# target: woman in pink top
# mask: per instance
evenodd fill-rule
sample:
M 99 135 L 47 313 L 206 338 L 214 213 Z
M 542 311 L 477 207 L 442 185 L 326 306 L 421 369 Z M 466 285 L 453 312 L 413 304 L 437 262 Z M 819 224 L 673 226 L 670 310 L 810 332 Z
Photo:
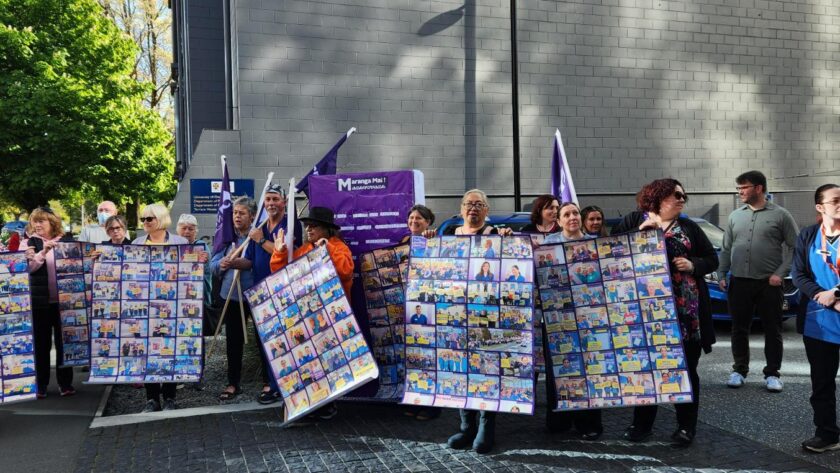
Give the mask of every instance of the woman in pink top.
M 32 300 L 32 311 L 37 390 L 37 397 L 41 399 L 46 398 L 50 375 L 50 354 L 54 340 L 57 360 L 63 360 L 63 350 L 54 254 L 53 249 L 58 241 L 73 241 L 72 235 L 63 236 L 61 219 L 49 207 L 39 207 L 31 212 L 29 220 L 29 238 L 22 242 L 21 248 L 25 248 L 25 254 L 28 261 Z M 69 396 L 76 393 L 72 385 L 73 371 L 71 367 L 55 368 L 61 396 Z

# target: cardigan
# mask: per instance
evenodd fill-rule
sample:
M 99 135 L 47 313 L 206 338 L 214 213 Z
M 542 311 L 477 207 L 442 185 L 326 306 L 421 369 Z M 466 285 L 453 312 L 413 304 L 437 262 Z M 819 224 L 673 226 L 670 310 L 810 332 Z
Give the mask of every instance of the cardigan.
M 800 290 L 800 301 L 797 308 L 796 327 L 797 332 L 801 334 L 804 333 L 805 320 L 807 312 L 808 302 L 814 299 L 817 293 L 827 290 L 817 284 L 812 268 L 810 267 L 808 254 L 811 247 L 820 231 L 820 224 L 816 224 L 803 229 L 798 236 L 793 253 L 791 269 L 791 276 L 793 284 Z

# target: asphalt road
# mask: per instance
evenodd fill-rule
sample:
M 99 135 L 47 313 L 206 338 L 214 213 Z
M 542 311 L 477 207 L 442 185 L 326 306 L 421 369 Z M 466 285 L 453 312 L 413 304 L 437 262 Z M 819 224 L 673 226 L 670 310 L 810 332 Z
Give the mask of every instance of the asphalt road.
M 809 454 L 801 451 L 800 442 L 814 435 L 812 418 L 813 412 L 809 404 L 810 388 L 809 368 L 801 336 L 795 331 L 795 320 L 791 319 L 784 323 L 784 355 L 781 373 L 785 389 L 780 393 L 770 393 L 765 389 L 762 371 L 764 366 L 763 344 L 763 330 L 755 326 L 750 341 L 751 352 L 750 373 L 747 378 L 747 384 L 739 389 L 732 389 L 725 385 L 732 368 L 732 358 L 728 323 L 716 323 L 717 342 L 712 353 L 701 357 L 699 368 L 701 383 L 700 419 L 718 427 L 744 436 L 790 454 L 801 457 L 840 472 L 840 454 L 835 452 L 818 455 Z
M 55 382 L 54 371 L 51 385 L 48 390 L 48 398 L 41 400 L 0 405 L 0 470 L 4 473 L 29 472 L 42 472 L 61 473 L 73 471 L 74 464 L 80 448 L 88 432 L 88 428 L 106 387 L 102 385 L 83 385 L 82 380 L 87 378 L 88 373 L 83 373 L 77 370 L 75 375 L 74 384 L 78 394 L 70 397 L 60 397 Z

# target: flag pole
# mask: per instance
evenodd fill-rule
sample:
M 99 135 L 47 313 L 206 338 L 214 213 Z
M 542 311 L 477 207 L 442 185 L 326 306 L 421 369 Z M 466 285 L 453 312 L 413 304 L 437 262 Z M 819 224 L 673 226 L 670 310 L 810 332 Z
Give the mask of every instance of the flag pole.
M 293 258 L 294 248 L 293 248 L 295 224 L 295 200 L 294 198 L 296 190 L 294 177 L 292 177 L 289 182 L 289 197 L 287 200 L 287 211 L 286 209 L 287 217 L 287 229 L 284 240 L 284 244 L 286 245 L 288 257 L 288 263 L 291 263 Z
M 241 286 L 239 286 L 240 272 L 237 268 L 234 273 L 234 278 L 225 300 L 225 304 L 216 327 L 210 347 L 207 356 L 208 359 L 212 354 L 215 348 L 224 318 L 235 286 L 239 287 L 241 292 Z M 260 205 L 258 209 L 258 213 L 251 225 L 252 229 L 261 228 L 264 226 L 268 219 L 264 220 L 257 225 L 256 220 L 262 211 L 264 204 L 265 195 L 273 179 L 274 172 L 269 172 L 260 197 Z M 249 243 L 249 239 L 246 239 L 229 257 L 235 258 L 246 248 Z M 241 311 L 243 329 L 246 325 L 244 311 Z M 247 333 L 245 336 L 245 344 L 247 344 Z

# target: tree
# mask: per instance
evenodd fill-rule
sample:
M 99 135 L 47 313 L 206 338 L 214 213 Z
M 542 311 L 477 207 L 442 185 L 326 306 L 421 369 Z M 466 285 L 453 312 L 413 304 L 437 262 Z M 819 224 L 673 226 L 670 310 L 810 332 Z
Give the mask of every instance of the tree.
M 168 0 L 98 0 L 106 15 L 125 33 L 130 36 L 139 49 L 134 65 L 132 75 L 136 80 L 152 84 L 145 98 L 145 102 L 148 107 L 157 111 L 164 120 L 168 128 L 174 132 L 173 100 L 169 90 L 171 80 L 172 46 L 172 18 Z
M 151 85 L 137 80 L 132 75 L 138 47 L 103 14 L 102 7 L 94 0 L 0 0 L 0 199 L 28 210 L 51 199 L 65 199 L 80 193 L 93 199 L 106 198 L 124 204 L 139 197 L 150 201 L 170 198 L 174 189 L 173 173 L 174 154 L 167 146 L 172 139 L 159 115 L 144 105 L 143 100 Z

